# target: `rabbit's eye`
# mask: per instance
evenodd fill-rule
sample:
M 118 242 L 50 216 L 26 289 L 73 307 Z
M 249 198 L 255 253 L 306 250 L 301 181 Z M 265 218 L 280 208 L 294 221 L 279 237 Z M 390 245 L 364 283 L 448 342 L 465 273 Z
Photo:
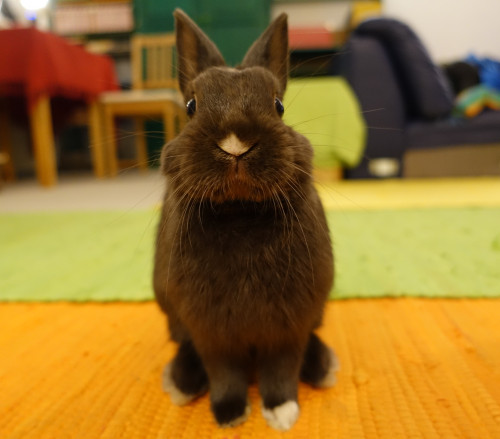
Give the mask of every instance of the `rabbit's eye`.
M 196 109 L 196 101 L 195 99 L 191 99 L 187 102 L 186 106 L 186 110 L 188 115 L 191 116 L 195 113 Z
M 283 115 L 284 111 L 284 107 L 283 104 L 280 99 L 276 98 L 275 99 L 275 107 L 277 111 L 280 116 Z

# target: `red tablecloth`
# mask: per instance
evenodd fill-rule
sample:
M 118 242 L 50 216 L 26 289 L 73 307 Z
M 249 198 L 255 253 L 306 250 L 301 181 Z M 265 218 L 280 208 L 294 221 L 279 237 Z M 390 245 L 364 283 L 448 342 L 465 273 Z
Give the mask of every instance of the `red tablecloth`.
M 0 30 L 0 95 L 22 94 L 27 97 L 29 105 L 32 106 L 39 96 L 46 94 L 51 97 L 57 96 L 88 101 L 95 99 L 101 92 L 118 89 L 118 83 L 112 61 L 108 57 L 92 54 L 77 46 L 71 44 L 61 37 L 32 28 L 20 28 L 16 29 Z

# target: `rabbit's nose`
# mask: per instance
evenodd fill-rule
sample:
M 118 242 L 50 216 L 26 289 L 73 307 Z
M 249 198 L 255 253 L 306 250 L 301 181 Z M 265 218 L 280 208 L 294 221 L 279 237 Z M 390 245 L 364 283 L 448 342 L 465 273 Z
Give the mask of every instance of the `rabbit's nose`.
M 231 133 L 221 141 L 217 144 L 221 149 L 227 153 L 237 157 L 245 153 L 250 149 L 252 145 L 246 143 L 241 141 L 234 133 Z

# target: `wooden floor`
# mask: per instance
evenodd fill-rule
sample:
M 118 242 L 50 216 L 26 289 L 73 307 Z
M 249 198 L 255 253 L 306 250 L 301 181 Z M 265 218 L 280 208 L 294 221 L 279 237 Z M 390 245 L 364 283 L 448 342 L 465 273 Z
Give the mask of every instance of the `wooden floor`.
M 465 207 L 466 206 L 489 207 L 500 206 L 500 177 L 475 177 L 472 178 L 405 179 L 373 180 L 344 180 L 333 183 L 318 182 L 318 188 L 326 209 L 384 209 Z
M 0 439 L 81 438 L 197 438 L 243 439 L 248 438 L 346 438 L 499 439 L 500 433 L 500 300 L 456 300 L 388 299 L 330 302 L 320 334 L 337 351 L 341 364 L 337 386 L 330 390 L 314 390 L 305 385 L 300 386 L 301 418 L 289 433 L 283 434 L 267 428 L 260 412 L 259 397 L 255 386 L 250 389 L 252 414 L 245 424 L 234 429 L 218 429 L 212 419 L 207 396 L 183 408 L 173 406 L 160 387 L 161 369 L 174 353 L 174 346 L 166 337 L 163 317 L 153 303 L 135 304 L 4 304 L 0 306 Z
M 161 202 L 163 195 L 165 180 L 156 169 L 143 174 L 132 169 L 124 172 L 117 178 L 100 180 L 88 175 L 61 176 L 58 185 L 48 189 L 42 187 L 34 180 L 26 180 L 4 185 L 0 193 L 0 213 L 11 212 L 78 210 L 141 209 L 150 207 Z M 327 209 L 372 209 L 479 206 L 481 207 L 500 206 L 500 178 L 489 177 L 480 178 L 432 179 L 357 180 L 343 180 L 335 182 L 318 180 L 317 186 Z

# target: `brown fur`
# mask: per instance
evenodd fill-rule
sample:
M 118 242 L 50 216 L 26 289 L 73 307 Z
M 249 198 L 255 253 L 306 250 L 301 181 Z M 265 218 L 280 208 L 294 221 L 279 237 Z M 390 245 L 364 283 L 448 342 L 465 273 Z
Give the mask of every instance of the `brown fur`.
M 283 98 L 287 72 L 286 16 L 279 17 L 250 49 L 241 67 L 232 70 L 221 66 L 222 57 L 213 44 L 185 14 L 176 10 L 176 20 L 181 86 L 186 101 L 196 98 L 196 111 L 180 135 L 165 146 L 162 155 L 162 164 L 167 186 L 158 232 L 154 273 L 154 288 L 158 303 L 168 316 L 171 337 L 183 346 L 187 364 L 200 364 L 197 379 L 208 374 L 213 411 L 219 423 L 229 423 L 244 413 L 249 364 L 256 368 L 265 407 L 273 408 L 288 400 L 296 400 L 299 374 L 309 367 L 303 358 L 326 362 L 328 350 L 319 340 L 311 345 L 312 332 L 320 323 L 324 304 L 333 280 L 333 261 L 328 230 L 322 206 L 311 179 L 312 148 L 305 138 L 283 123 L 275 107 L 275 98 Z M 241 141 L 253 146 L 245 154 L 235 157 L 219 149 L 218 142 L 234 132 Z M 182 375 L 187 368 L 177 357 L 172 376 Z M 189 376 L 173 381 L 180 389 Z M 316 353 L 305 355 L 312 345 Z

